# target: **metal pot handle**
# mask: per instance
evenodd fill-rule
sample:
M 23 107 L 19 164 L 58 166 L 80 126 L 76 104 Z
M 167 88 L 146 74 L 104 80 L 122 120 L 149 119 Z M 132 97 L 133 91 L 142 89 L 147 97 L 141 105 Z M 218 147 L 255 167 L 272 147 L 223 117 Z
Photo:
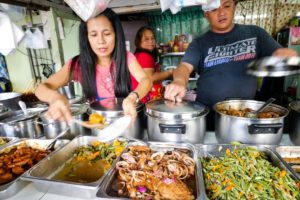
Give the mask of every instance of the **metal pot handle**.
M 277 134 L 279 130 L 279 129 L 283 128 L 283 123 L 278 123 L 274 124 L 254 124 L 248 125 L 248 130 L 249 134 Z
M 161 124 L 160 122 L 159 126 L 160 130 L 161 133 L 165 133 L 180 134 L 185 134 L 186 130 L 186 125 L 184 124 L 176 124 L 172 125 L 168 124 Z

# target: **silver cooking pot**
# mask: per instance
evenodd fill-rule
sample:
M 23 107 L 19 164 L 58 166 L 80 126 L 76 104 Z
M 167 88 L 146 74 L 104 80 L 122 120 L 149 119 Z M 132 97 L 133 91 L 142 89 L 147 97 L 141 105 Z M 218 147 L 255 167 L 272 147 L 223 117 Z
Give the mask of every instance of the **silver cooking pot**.
M 161 100 L 152 101 L 146 104 L 146 112 L 148 116 L 148 129 L 149 139 L 156 141 L 179 142 L 203 143 L 206 130 L 206 116 L 209 111 L 207 107 L 201 104 L 194 102 L 184 101 L 180 103 L 179 102 L 175 103 L 172 101 L 160 99 Z
M 4 119 L 0 121 L 0 135 L 3 136 L 11 137 L 30 138 L 39 138 L 43 136 L 42 127 L 39 121 L 39 114 L 47 109 L 45 108 L 29 108 L 31 109 L 27 109 L 28 113 L 25 117 L 23 110 L 13 111 Z
M 91 133 L 90 129 L 88 129 L 76 123 L 71 123 L 73 124 L 69 125 L 64 121 L 56 121 L 46 118 L 42 113 L 41 117 L 43 124 L 44 134 L 46 138 L 53 138 L 57 136 L 60 133 L 70 127 L 70 131 L 61 138 L 68 139 L 72 139 L 77 136 L 80 135 L 90 135 Z M 77 120 L 84 121 L 88 120 L 88 116 L 87 112 L 88 106 L 87 104 L 74 104 L 70 106 L 72 117 Z
M 109 124 L 121 117 L 125 115 L 124 114 L 122 106 L 123 98 L 109 98 L 111 99 L 106 99 L 99 101 L 94 102 L 90 105 L 90 109 L 91 113 L 97 113 L 104 116 L 107 124 L 108 123 Z M 133 124 L 126 130 L 123 136 L 126 137 L 130 138 L 143 139 L 144 137 L 144 104 L 140 102 L 139 102 L 136 107 L 137 113 L 137 117 Z M 92 135 L 96 135 L 100 134 L 99 129 L 92 129 Z
M 21 93 L 11 92 L 7 92 L 5 93 L 0 93 L 0 103 L 9 108 L 12 110 L 19 110 L 20 108 L 18 104 L 18 100 L 19 101 L 21 97 Z
M 254 118 L 238 117 L 225 114 L 218 111 L 224 109 L 226 110 L 231 109 L 240 110 L 244 110 L 245 108 L 249 108 L 253 110 L 256 110 L 262 106 L 264 102 L 249 100 L 230 100 L 216 103 L 213 108 L 216 112 L 215 123 L 215 132 L 218 143 L 229 143 L 233 141 L 237 141 L 248 144 L 268 144 L 270 145 L 279 144 L 281 140 L 284 124 L 284 118 L 288 115 L 289 111 L 285 108 L 274 104 L 269 105 L 264 111 L 273 111 L 279 114 L 281 117 L 273 118 Z
M 293 101 L 295 102 L 291 102 L 289 106 L 290 110 L 290 131 L 289 135 L 291 140 L 294 145 L 300 145 L 300 101 Z

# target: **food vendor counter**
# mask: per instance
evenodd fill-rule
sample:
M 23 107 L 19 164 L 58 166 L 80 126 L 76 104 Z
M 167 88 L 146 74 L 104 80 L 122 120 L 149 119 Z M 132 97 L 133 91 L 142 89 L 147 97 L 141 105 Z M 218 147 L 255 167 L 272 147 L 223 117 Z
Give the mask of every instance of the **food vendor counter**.
M 34 184 L 30 183 L 28 183 L 28 184 L 12 197 L 8 198 L 10 200 L 66 200 L 95 199 L 101 199 L 96 197 L 94 198 L 75 198 L 71 196 L 70 197 L 62 195 L 58 195 L 51 192 L 51 186 L 48 187 L 50 188 L 43 189 L 48 192 L 42 192 L 38 190 Z M 216 144 L 217 142 L 214 132 L 207 132 L 205 135 L 204 144 Z M 283 136 L 281 140 L 280 145 L 290 146 L 293 145 L 291 142 L 288 134 L 283 134 Z M 72 191 L 69 192 L 72 193 Z

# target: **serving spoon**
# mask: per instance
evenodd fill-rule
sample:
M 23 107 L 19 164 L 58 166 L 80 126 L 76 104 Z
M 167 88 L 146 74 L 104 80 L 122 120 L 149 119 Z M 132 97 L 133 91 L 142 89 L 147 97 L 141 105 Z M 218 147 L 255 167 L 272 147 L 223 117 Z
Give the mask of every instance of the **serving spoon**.
M 259 113 L 261 112 L 273 102 L 277 99 L 274 98 L 269 98 L 271 99 L 267 99 L 269 100 L 265 102 L 258 110 L 245 113 L 245 117 L 250 118 L 257 118 Z

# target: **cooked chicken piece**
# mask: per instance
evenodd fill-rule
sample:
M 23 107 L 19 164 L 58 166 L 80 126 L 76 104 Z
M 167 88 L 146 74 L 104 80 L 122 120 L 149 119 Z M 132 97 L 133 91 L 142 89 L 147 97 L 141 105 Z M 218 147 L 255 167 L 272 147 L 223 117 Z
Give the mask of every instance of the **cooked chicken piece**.
M 0 184 L 6 183 L 12 181 L 13 179 L 13 177 L 11 173 L 6 173 L 0 176 Z
M 157 183 L 155 188 L 158 192 L 156 192 L 156 194 L 155 199 L 174 200 L 190 200 L 195 199 L 191 192 L 185 183 L 178 179 L 174 178 L 174 181 L 170 183 L 165 183 L 164 181 L 160 180 L 154 180 L 158 182 Z
M 25 171 L 22 167 L 18 166 L 13 168 L 12 167 L 12 172 L 17 175 L 19 175 L 23 173 Z
M 105 117 L 101 115 L 96 113 L 92 113 L 89 117 L 89 123 L 94 124 L 104 124 L 105 120 Z

